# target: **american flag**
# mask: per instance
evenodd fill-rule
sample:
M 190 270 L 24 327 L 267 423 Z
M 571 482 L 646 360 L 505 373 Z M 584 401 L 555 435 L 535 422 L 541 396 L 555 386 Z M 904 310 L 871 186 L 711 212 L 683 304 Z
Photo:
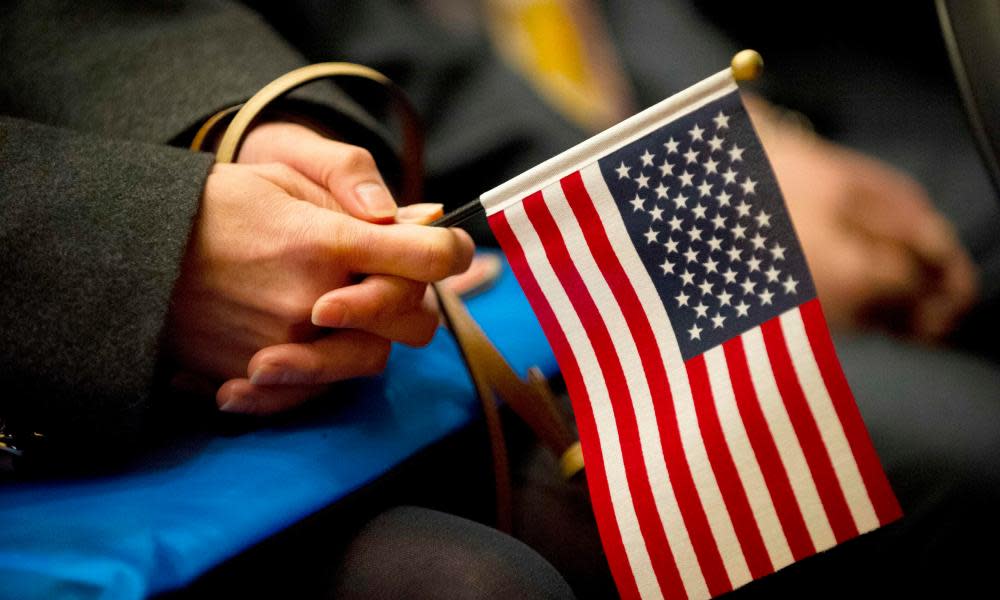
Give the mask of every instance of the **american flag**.
M 481 199 L 492 227 L 548 337 L 567 383 L 578 423 L 592 501 L 608 560 L 623 598 L 714 597 L 895 519 L 901 515 L 838 362 L 806 264 L 776 182 L 729 71 L 724 71 L 620 124 L 486 194 Z

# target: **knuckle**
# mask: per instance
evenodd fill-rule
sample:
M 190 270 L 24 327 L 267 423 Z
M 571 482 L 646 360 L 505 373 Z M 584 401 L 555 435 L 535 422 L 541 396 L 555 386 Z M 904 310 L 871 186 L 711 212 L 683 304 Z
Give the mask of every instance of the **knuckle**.
M 454 256 L 455 244 L 452 236 L 448 231 L 431 230 L 416 250 L 415 257 L 424 268 L 427 279 L 437 281 L 450 275 L 455 261 Z
M 276 316 L 283 322 L 293 326 L 310 319 L 312 307 L 312 303 L 309 296 L 304 291 L 296 290 L 294 291 L 289 291 L 279 294 L 273 302 L 273 310 Z
M 368 171 L 376 170 L 376 165 L 373 155 L 367 150 L 357 146 L 346 146 L 343 151 L 343 161 L 344 169 L 349 172 Z

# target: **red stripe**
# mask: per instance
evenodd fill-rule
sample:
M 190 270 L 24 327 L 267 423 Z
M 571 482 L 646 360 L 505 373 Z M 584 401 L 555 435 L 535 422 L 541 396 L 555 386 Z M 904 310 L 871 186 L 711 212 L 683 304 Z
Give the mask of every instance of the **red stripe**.
M 814 299 L 799 306 L 807 335 L 823 379 L 847 438 L 880 523 L 884 525 L 901 517 L 902 511 L 886 477 L 839 362 L 818 299 Z
M 639 592 L 626 555 L 614 512 L 595 421 L 586 387 L 577 362 L 570 345 L 555 315 L 536 280 L 527 262 L 523 249 L 511 229 L 503 212 L 499 212 L 489 217 L 489 223 L 529 301 L 552 347 L 569 391 L 580 436 L 586 469 L 587 480 L 595 515 L 605 552 L 620 595 L 625 599 L 639 598 Z
M 822 440 L 818 426 L 812 414 L 800 385 L 789 355 L 779 319 L 775 318 L 762 324 L 761 329 L 774 376 L 787 413 L 795 431 L 835 537 L 838 543 L 857 536 L 858 532 L 832 465 L 827 449 Z
M 699 355 L 687 361 L 686 366 L 695 403 L 695 407 L 701 433 L 723 498 L 732 520 L 753 579 L 757 579 L 774 571 L 746 493 L 724 436 L 715 405 L 704 355 Z
M 628 382 L 616 352 L 609 332 L 591 295 L 574 264 L 559 230 L 540 193 L 526 198 L 522 204 L 541 241 L 553 269 L 580 318 L 597 358 L 606 383 L 620 438 L 629 486 L 639 521 L 640 528 L 661 588 L 666 596 L 686 595 L 655 502 L 644 460 Z
M 741 337 L 736 337 L 722 344 L 725 354 L 736 403 L 751 445 L 768 489 L 784 534 L 794 559 L 798 561 L 816 552 L 776 446 L 768 426 L 752 383 Z
M 568 202 L 582 230 L 590 251 L 614 295 L 622 312 L 638 351 L 651 395 L 662 444 L 664 457 L 681 512 L 710 593 L 715 596 L 731 590 L 732 586 L 707 519 L 685 455 L 665 367 L 655 336 L 629 276 L 622 267 L 602 225 L 600 218 L 578 171 L 564 178 L 561 184 Z M 610 354 L 617 360 L 613 346 L 609 348 Z M 622 396 L 623 400 L 631 404 L 629 396 Z M 603 325 L 598 314 L 595 318 Z M 645 272 L 637 275 L 646 278 Z

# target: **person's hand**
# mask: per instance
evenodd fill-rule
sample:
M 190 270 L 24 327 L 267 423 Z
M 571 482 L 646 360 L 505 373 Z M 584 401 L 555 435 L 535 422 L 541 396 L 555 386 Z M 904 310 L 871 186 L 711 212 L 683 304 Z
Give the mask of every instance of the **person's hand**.
M 374 225 L 336 211 L 340 197 L 287 165 L 278 164 L 216 165 L 208 178 L 202 204 L 172 300 L 165 339 L 179 363 L 187 371 L 219 381 L 228 380 L 215 394 L 222 410 L 262 414 L 286 409 L 320 393 L 330 382 L 378 372 L 384 367 L 391 339 L 418 345 L 430 341 L 439 317 L 423 300 L 426 284 L 466 270 L 473 254 L 473 243 L 465 231 L 405 224 Z M 358 183 L 379 182 L 354 159 L 337 162 L 340 170 L 330 171 L 326 180 L 352 191 Z M 320 328 L 337 327 L 332 333 Z
M 371 154 L 365 149 L 327 138 L 304 126 L 286 122 L 265 122 L 248 131 L 236 161 L 241 164 L 282 164 L 297 172 L 314 185 L 309 187 L 315 192 L 303 199 L 328 209 L 349 214 L 357 218 L 374 223 L 391 223 L 397 215 L 397 206 L 381 175 Z
M 780 122 L 767 106 L 751 99 L 748 104 L 777 177 L 807 257 L 823 305 L 831 325 L 842 328 L 877 326 L 933 341 L 950 332 L 976 297 L 977 279 L 975 268 L 948 221 L 934 209 L 926 193 L 916 181 L 879 161 L 824 140 L 808 131 Z

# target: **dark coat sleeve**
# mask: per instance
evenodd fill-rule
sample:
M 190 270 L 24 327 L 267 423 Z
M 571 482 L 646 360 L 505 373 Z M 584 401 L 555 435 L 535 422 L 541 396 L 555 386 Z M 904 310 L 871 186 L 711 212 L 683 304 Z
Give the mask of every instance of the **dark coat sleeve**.
M 165 388 L 158 379 L 164 360 L 160 339 L 171 293 L 212 157 L 169 147 L 216 110 L 243 101 L 272 79 L 306 62 L 249 8 L 218 0 L 133 2 L 125 1 L 62 2 L 55 0 L 4 2 L 0 22 L 0 235 L 0 428 L 43 432 L 49 449 L 113 448 L 147 433 L 152 407 L 170 404 L 153 402 Z M 330 86 L 319 95 L 347 124 L 370 123 L 370 117 Z M 69 451 L 64 459 L 82 457 Z
M 212 156 L 157 145 L 109 140 L 0 116 L 0 196 L 3 216 L 0 220 L 0 388 L 3 392 L 0 413 L 10 427 L 43 432 L 53 444 L 98 443 L 106 446 L 131 439 L 140 432 L 160 357 L 160 337 L 171 293 Z

